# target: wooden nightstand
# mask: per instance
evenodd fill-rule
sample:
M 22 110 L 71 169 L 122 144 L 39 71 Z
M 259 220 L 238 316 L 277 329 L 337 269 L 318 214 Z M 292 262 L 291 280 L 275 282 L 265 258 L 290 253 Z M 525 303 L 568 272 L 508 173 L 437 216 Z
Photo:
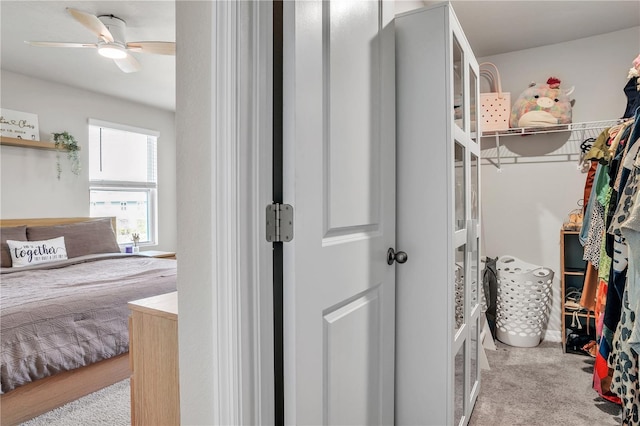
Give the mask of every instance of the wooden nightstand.
M 150 257 L 160 258 L 163 258 L 176 259 L 176 253 L 174 252 L 164 251 L 152 250 L 149 250 L 145 251 L 141 251 L 137 254 Z
M 131 425 L 180 425 L 178 353 L 178 315 L 177 292 L 170 293 L 129 302 L 128 306 L 131 312 L 129 320 L 130 346 L 129 356 L 132 373 L 130 382 L 131 390 Z

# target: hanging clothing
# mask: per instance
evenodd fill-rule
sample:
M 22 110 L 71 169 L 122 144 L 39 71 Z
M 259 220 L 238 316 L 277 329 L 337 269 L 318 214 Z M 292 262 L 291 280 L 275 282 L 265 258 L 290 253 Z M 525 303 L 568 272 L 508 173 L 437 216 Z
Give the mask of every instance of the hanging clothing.
M 622 118 L 629 118 L 634 116 L 639 106 L 640 108 L 640 93 L 637 88 L 638 82 L 638 77 L 632 77 L 628 81 L 623 90 L 627 99 L 627 104 Z
M 624 294 L 622 315 L 615 334 L 613 345 L 609 360 L 609 365 L 613 367 L 613 374 L 610 386 L 611 391 L 621 399 L 622 405 L 622 425 L 637 426 L 640 422 L 639 409 L 640 383 L 638 379 L 638 355 L 631 350 L 629 338 L 635 322 L 635 314 L 628 304 L 628 293 L 626 290 Z
M 616 152 L 618 152 L 618 148 L 621 142 L 627 139 L 634 121 L 630 120 L 618 125 L 611 128 L 609 134 L 611 141 L 610 141 L 608 150 L 609 154 L 609 158 L 614 157 Z
M 607 243 L 611 246 L 606 249 L 612 256 L 612 274 L 609 281 L 608 303 L 605 312 L 604 325 L 611 330 L 615 330 L 621 314 L 621 307 L 624 290 L 627 280 L 628 252 L 627 245 L 619 227 L 628 217 L 632 199 L 636 191 L 636 173 L 631 180 L 626 178 L 622 179 L 622 170 L 629 165 L 629 160 L 634 151 L 629 149 L 632 144 L 628 142 L 614 167 L 621 169 L 616 173 L 621 178 L 613 184 L 618 183 L 621 194 L 616 197 L 617 205 L 613 205 L 609 212 L 608 222 Z M 616 188 L 612 188 L 612 192 L 617 194 Z
M 620 320 L 622 309 L 622 297 L 624 290 L 624 285 L 626 281 L 626 257 L 617 264 L 612 262 L 609 279 L 607 282 L 607 299 L 603 319 L 603 333 L 607 338 L 610 347 L 612 344 L 613 336 Z M 616 270 L 615 267 L 616 265 L 622 269 Z
M 605 332 L 603 322 L 604 310 L 607 299 L 607 282 L 601 281 L 598 286 L 597 302 L 595 310 L 597 347 L 593 375 L 593 387 L 600 396 L 608 400 L 617 404 L 621 404 L 621 399 L 611 391 L 611 383 L 613 375 L 613 369 L 609 367 L 608 360 L 611 353 L 613 342 L 613 332 L 610 336 Z
M 640 185 L 640 159 L 636 151 L 629 148 L 621 162 L 623 170 L 619 184 L 620 196 L 608 232 L 614 239 L 614 258 L 611 286 L 615 287 L 615 291 L 608 291 L 606 312 L 612 315 L 610 319 L 605 316 L 603 328 L 607 328 L 607 321 L 613 322 L 616 302 L 615 297 L 621 295 L 620 314 L 607 364 L 613 371 L 610 390 L 622 400 L 622 425 L 640 425 L 640 400 L 640 382 L 638 378 L 638 351 L 640 351 L 640 327 L 636 325 L 636 318 L 640 311 L 640 276 L 640 206 L 638 186 Z M 635 125 L 628 145 L 637 144 L 637 129 Z M 624 168 L 628 168 L 633 159 L 633 164 L 628 177 L 624 177 Z
M 630 304 L 635 314 L 640 314 L 640 199 L 638 190 L 640 175 L 640 157 L 637 158 L 636 165 L 635 185 L 631 191 L 632 206 L 627 219 L 619 226 L 627 244 L 629 260 L 628 269 L 627 287 L 630 297 Z M 630 344 L 636 353 L 640 353 L 640 327 L 633 328 L 633 333 L 630 339 Z
M 605 129 L 597 138 L 591 148 L 587 153 L 585 157 L 588 160 L 604 162 L 605 163 L 609 161 L 610 156 L 607 143 L 610 137 L 609 134 L 609 129 Z
M 604 216 L 605 212 L 604 207 L 606 200 L 608 189 L 609 178 L 608 173 L 608 165 L 601 164 L 597 170 L 590 201 L 591 207 L 591 214 L 587 231 L 587 237 L 584 246 L 584 250 L 583 259 L 591 262 L 596 269 L 599 269 L 601 249 L 602 237 L 604 233 Z
M 619 125 L 607 129 L 607 135 L 598 138 L 587 155 L 599 162 L 585 215 L 591 221 L 581 234 L 581 242 L 584 236 L 584 259 L 592 262 L 598 273 L 595 310 L 597 346 L 593 377 L 593 387 L 603 398 L 622 404 L 622 425 L 640 425 L 640 376 L 638 356 L 640 352 L 640 325 L 636 326 L 636 319 L 640 313 L 640 194 L 640 159 L 638 155 L 640 148 L 640 125 L 636 125 L 640 117 L 640 79 L 632 77 L 624 88 L 628 103 L 623 117 L 631 119 Z M 585 275 L 585 289 L 594 286 L 589 263 Z M 601 220 L 605 230 L 600 234 Z
M 609 158 L 598 177 L 596 196 L 598 201 L 595 207 L 601 204 L 604 212 L 603 221 L 608 232 L 602 232 L 600 239 L 600 252 L 598 274 L 600 280 L 598 285 L 596 310 L 597 328 L 597 349 L 594 370 L 594 389 L 605 399 L 627 405 L 625 415 L 632 424 L 637 412 L 635 396 L 620 394 L 634 387 L 638 383 L 626 383 L 626 379 L 635 377 L 632 373 L 628 378 L 620 373 L 628 367 L 627 359 L 635 356 L 621 351 L 630 350 L 629 336 L 620 336 L 621 331 L 633 325 L 636 315 L 623 312 L 623 299 L 627 277 L 627 254 L 626 245 L 620 232 L 609 232 L 619 226 L 622 211 L 619 204 L 625 196 L 626 182 L 622 177 L 621 169 L 629 152 L 629 139 L 633 131 L 631 126 L 620 126 L 610 133 L 617 139 L 616 151 L 609 151 Z M 595 238 L 589 247 L 591 256 L 595 256 Z M 617 387 L 612 382 L 616 374 L 616 365 L 619 369 Z M 625 325 L 621 326 L 621 316 L 625 316 Z M 619 360 L 623 360 L 624 368 L 616 364 Z M 620 197 L 617 190 L 622 190 Z
M 581 298 L 579 304 L 586 309 L 590 311 L 595 311 L 597 290 L 599 281 L 598 276 L 598 272 L 595 268 L 591 263 L 592 262 L 587 262 L 585 276 Z
M 595 161 L 591 161 L 591 162 L 588 172 L 587 170 L 587 174 L 583 196 L 583 217 L 587 218 L 586 217 L 585 212 L 587 211 L 587 207 L 589 202 L 593 185 L 598 164 L 599 163 Z
M 585 185 L 585 193 L 586 191 L 586 186 L 590 185 L 589 196 L 585 198 L 584 206 L 583 223 L 580 231 L 579 238 L 580 244 L 586 247 L 587 243 L 591 244 L 589 237 L 589 233 L 591 229 L 591 218 L 593 214 L 593 209 L 595 208 L 596 196 L 595 182 L 598 180 L 600 173 L 602 173 L 602 165 L 596 161 L 592 161 L 592 164 L 596 165 L 592 181 L 588 182 L 590 177 L 587 177 L 587 182 Z
M 633 134 L 629 138 L 623 157 L 622 163 L 615 181 L 614 186 L 615 190 L 620 193 L 625 187 L 630 174 L 634 167 L 633 166 L 634 160 L 637 155 L 640 144 L 636 143 L 638 139 L 633 139 Z

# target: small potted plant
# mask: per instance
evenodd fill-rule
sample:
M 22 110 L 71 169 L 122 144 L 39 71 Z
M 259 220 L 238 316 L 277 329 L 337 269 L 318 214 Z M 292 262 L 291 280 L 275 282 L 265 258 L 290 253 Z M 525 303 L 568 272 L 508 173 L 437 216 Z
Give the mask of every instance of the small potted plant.
M 139 249 L 138 244 L 140 239 L 140 235 L 137 233 L 132 233 L 131 237 L 134 244 L 133 251 L 133 253 L 139 253 Z
M 66 131 L 63 132 L 51 134 L 51 141 L 55 144 L 57 165 L 57 178 L 60 179 L 61 172 L 60 155 L 60 151 L 67 151 L 67 155 L 71 163 L 71 172 L 76 175 L 79 175 L 80 171 L 80 162 L 78 153 L 79 147 L 74 137 Z

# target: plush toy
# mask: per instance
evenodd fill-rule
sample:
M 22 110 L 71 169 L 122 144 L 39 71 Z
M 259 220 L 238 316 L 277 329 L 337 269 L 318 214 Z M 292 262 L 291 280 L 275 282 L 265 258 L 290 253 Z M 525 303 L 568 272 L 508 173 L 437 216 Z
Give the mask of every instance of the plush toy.
M 560 124 L 569 124 L 572 120 L 572 107 L 576 100 L 569 100 L 569 95 L 573 92 L 574 88 L 566 91 L 560 88 L 561 81 L 554 77 L 550 77 L 545 85 L 537 85 L 533 81 L 529 86 L 515 101 L 512 107 L 510 119 L 510 125 L 512 128 L 519 127 L 541 127 L 552 126 Z

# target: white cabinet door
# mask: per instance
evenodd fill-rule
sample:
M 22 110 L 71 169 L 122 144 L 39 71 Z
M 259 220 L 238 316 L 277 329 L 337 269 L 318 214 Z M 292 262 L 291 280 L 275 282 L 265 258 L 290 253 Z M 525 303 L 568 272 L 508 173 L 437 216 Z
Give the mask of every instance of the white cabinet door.
M 395 264 L 387 265 L 387 250 L 395 245 L 395 120 L 394 43 L 392 2 L 352 1 L 288 1 L 283 4 L 284 40 L 283 90 L 284 130 L 284 202 L 295 206 L 294 241 L 284 244 L 284 334 L 285 420 L 286 424 L 376 425 L 393 423 L 394 391 Z
M 478 354 L 481 310 L 479 300 L 479 149 L 476 113 L 478 109 L 478 64 L 448 2 L 435 6 L 405 13 L 396 18 L 398 174 L 398 244 L 409 253 L 410 261 L 398 270 L 397 312 L 396 425 L 459 425 L 468 423 L 480 386 Z

